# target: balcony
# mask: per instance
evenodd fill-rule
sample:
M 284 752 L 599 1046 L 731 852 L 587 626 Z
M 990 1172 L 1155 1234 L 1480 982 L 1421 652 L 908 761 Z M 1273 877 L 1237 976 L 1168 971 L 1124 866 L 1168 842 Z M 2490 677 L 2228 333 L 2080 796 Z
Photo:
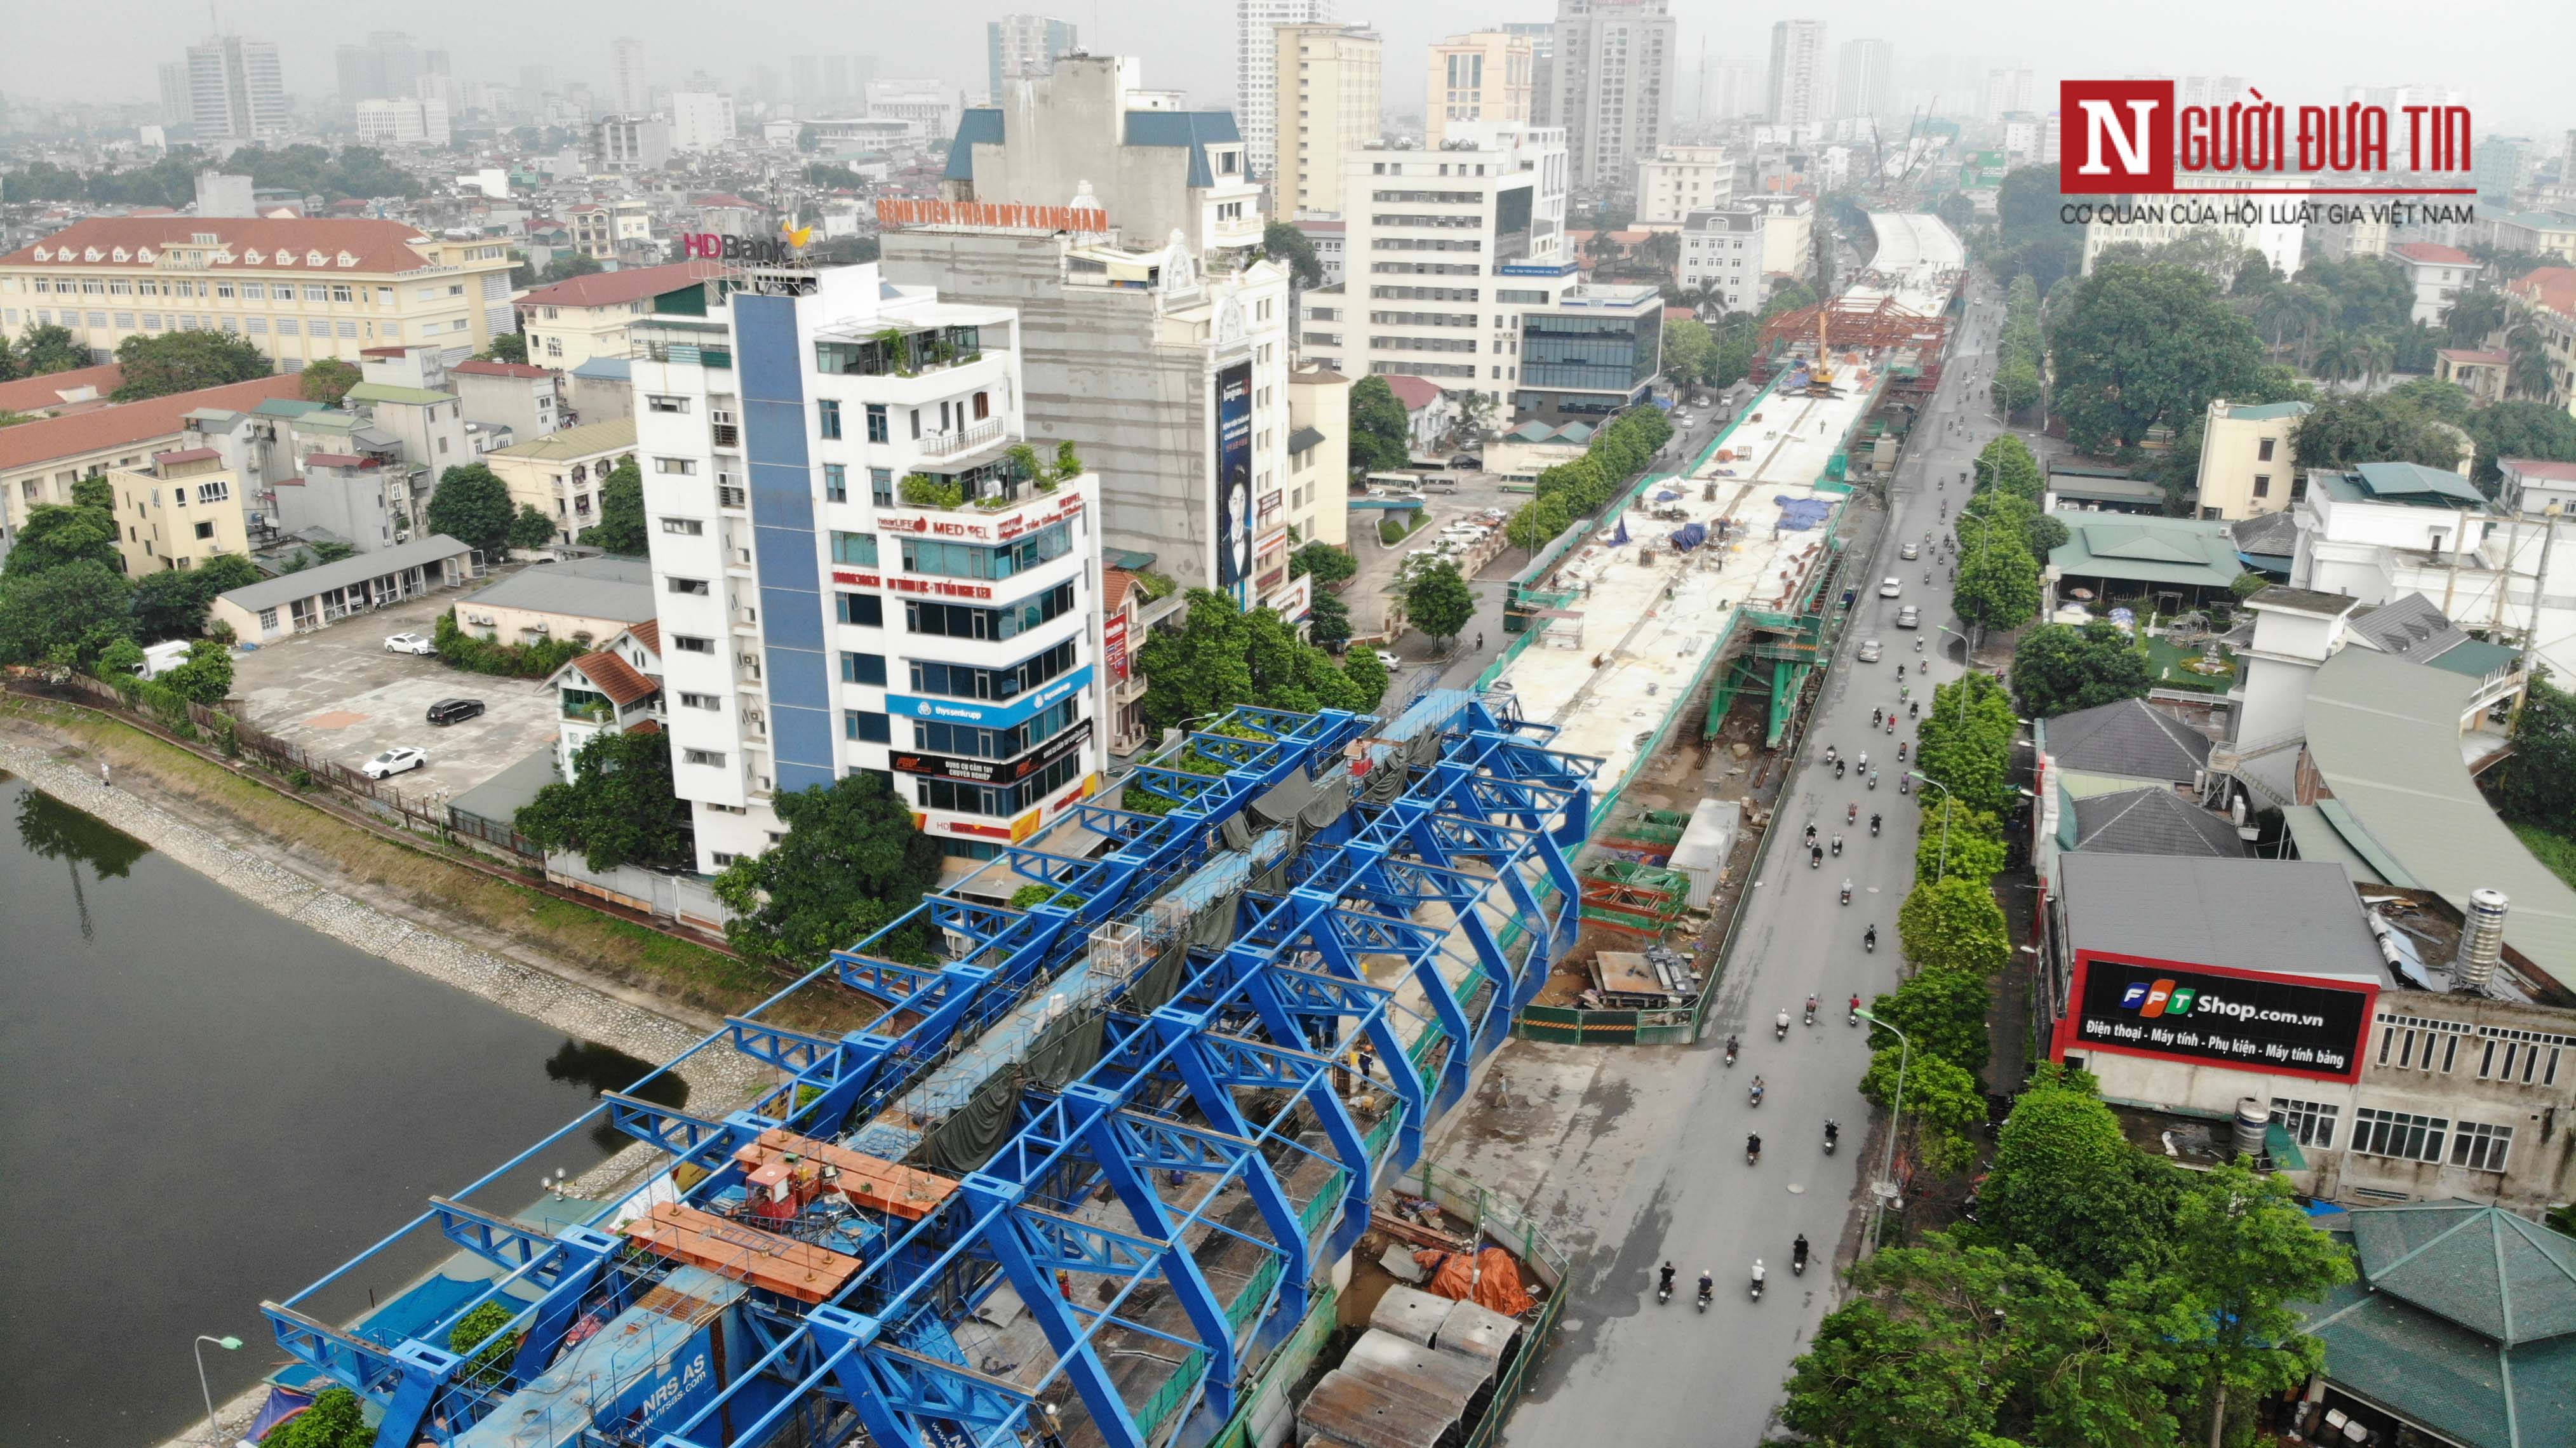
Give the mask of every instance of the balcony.
M 1005 437 L 1004 418 L 995 416 L 948 433 L 926 436 L 918 441 L 919 450 L 924 457 L 948 457 L 975 450 Z
M 698 366 L 712 369 L 729 370 L 733 367 L 732 352 L 730 346 L 655 341 L 637 343 L 638 354 L 647 360 L 659 363 Z
M 815 348 L 817 370 L 825 376 L 893 376 L 911 378 L 982 360 L 983 355 L 980 326 L 951 326 L 915 331 L 889 327 L 862 341 L 816 341 Z
M 999 458 L 970 465 L 924 463 L 921 469 L 904 477 L 898 486 L 899 507 L 933 512 L 993 513 L 1025 500 L 1045 497 L 1084 475 L 1079 458 L 1044 459 L 1032 446 L 1016 444 Z M 983 444 L 987 447 L 1004 435 L 997 429 Z

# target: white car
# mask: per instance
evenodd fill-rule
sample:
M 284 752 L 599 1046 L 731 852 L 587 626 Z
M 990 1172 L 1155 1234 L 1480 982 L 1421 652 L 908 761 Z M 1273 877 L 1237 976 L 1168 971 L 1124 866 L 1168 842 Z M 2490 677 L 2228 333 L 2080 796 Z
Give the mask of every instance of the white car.
M 436 653 L 435 643 L 428 635 L 406 632 L 388 636 L 383 643 L 386 650 L 425 656 Z
M 371 779 L 383 779 L 393 775 L 425 767 L 430 762 L 426 751 L 415 747 L 399 746 L 387 750 L 370 759 L 360 766 L 360 771 Z
M 1899 579 L 1891 576 L 1884 579 L 1879 587 L 1879 596 L 1883 598 L 1894 598 L 1899 596 L 1901 591 L 1901 584 Z
M 1857 661 L 1863 663 L 1877 663 L 1882 657 L 1882 642 L 1874 637 L 1862 641 L 1858 648 Z
M 1918 559 L 1920 555 L 1920 544 L 1914 541 L 1908 540 L 1901 546 L 1900 555 L 1902 559 L 1910 561 Z

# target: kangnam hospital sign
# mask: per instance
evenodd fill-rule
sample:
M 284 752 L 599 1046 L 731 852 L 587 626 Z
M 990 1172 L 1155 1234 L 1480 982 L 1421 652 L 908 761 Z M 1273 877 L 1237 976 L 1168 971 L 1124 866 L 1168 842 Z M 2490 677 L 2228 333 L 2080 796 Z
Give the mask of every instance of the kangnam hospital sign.
M 1098 209 L 1002 203 L 889 198 L 876 201 L 876 215 L 880 229 L 916 226 L 961 226 L 1008 230 L 1063 231 L 1098 233 L 1110 229 L 1106 213 Z

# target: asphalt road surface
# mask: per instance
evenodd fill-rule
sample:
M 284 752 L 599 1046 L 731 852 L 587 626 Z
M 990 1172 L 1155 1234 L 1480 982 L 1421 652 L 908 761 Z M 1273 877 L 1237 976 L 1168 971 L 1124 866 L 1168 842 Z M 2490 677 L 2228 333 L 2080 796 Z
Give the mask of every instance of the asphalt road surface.
M 1950 607 L 1946 564 L 1900 561 L 1899 542 L 1949 532 L 1939 507 L 1965 501 L 1959 474 L 1999 427 L 1983 400 L 2002 312 L 2000 295 L 1976 291 L 1926 428 L 1897 475 L 1893 512 L 1874 565 L 1864 538 L 1847 575 L 1863 586 L 1780 808 L 1793 836 L 1812 817 L 1825 838 L 1842 831 L 1846 853 L 1815 869 L 1783 840 L 1747 897 L 1747 916 L 1702 1045 L 1686 1052 L 1644 1051 L 1624 1074 L 1650 1081 L 1660 1109 L 1630 1112 L 1621 1134 L 1635 1158 L 1621 1163 L 1611 1216 L 1631 1225 L 1568 1304 L 1566 1335 L 1510 1424 L 1508 1441 L 1531 1448 L 1615 1442 L 1624 1447 L 1752 1448 L 1764 1439 L 1790 1367 L 1835 1299 L 1836 1270 L 1857 1244 L 1859 1210 L 1880 1167 L 1870 1108 L 1857 1089 L 1868 1058 L 1865 1030 L 1846 1025 L 1846 1000 L 1890 989 L 1898 976 L 1894 915 L 1911 881 L 1918 794 L 1898 794 L 1897 744 L 1915 736 L 1906 722 L 1892 736 L 1869 725 L 1871 710 L 1898 704 L 1900 663 L 1910 684 L 1928 663 L 1935 683 L 1956 678 L 1964 667 Z M 1882 775 L 1875 791 L 1819 762 L 1828 742 L 1849 758 L 1865 748 Z M 1655 1304 L 1655 1266 L 1668 1257 L 1680 1271 L 1673 1302 Z M 1802 1278 L 1790 1274 L 1791 1241 L 1803 1231 L 1818 1254 Z M 1704 1315 L 1693 1310 L 1692 1288 L 1703 1268 L 1716 1276 L 1715 1302 Z M 1923 607 L 1922 630 L 1897 630 L 1894 614 L 1905 603 Z M 1749 1300 L 1748 1281 L 1757 1256 L 1770 1272 L 1762 1301 Z M 1831 1116 L 1844 1126 L 1837 1154 L 1822 1153 L 1822 1124 Z M 1859 640 L 1881 639 L 1881 663 L 1853 663 Z M 1759 1164 L 1746 1165 L 1745 1136 L 1758 1130 L 1764 1141 Z M 1732 1032 L 1744 1042 L 1737 1065 L 1725 1066 L 1724 1042 Z M 1811 992 L 1822 1002 L 1812 1028 L 1799 1019 Z M 1898 577 L 1901 597 L 1878 598 L 1878 579 Z M 1746 1098 L 1755 1075 L 1768 1087 L 1758 1110 Z M 1880 949 L 1864 954 L 1862 932 L 1875 923 Z M 1774 1017 L 1790 1012 L 1787 1040 L 1775 1040 Z M 1886 816 L 1885 833 L 1869 838 L 1871 812 Z M 1837 903 L 1846 876 L 1855 886 L 1850 906 Z

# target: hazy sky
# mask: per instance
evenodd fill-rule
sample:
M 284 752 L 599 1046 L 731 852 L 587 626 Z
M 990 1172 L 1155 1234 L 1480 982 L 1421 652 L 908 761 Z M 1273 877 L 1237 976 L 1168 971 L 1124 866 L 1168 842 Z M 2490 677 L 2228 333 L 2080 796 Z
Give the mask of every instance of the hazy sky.
M 2158 0 L 2103 9 L 2071 0 L 1990 0 L 1959 4 L 1856 0 L 1835 7 L 1749 6 L 1678 0 L 1685 115 L 1690 73 L 1701 52 L 1765 62 L 1771 22 L 1788 17 L 1827 19 L 1829 45 L 1868 35 L 1895 43 L 1902 85 L 1913 62 L 1937 56 L 2031 65 L 2041 79 L 2148 72 L 2245 75 L 2277 101 L 2335 101 L 2346 84 L 2432 83 L 2471 90 L 2480 127 L 2552 134 L 2576 125 L 2576 5 L 2564 0 L 2489 0 L 2473 5 L 2428 5 L 2419 0 Z M 567 77 L 605 80 L 611 39 L 639 34 L 654 77 L 674 81 L 699 64 L 732 82 L 764 62 L 783 73 L 798 51 L 875 54 L 883 76 L 931 74 L 982 91 L 984 20 L 1011 10 L 1041 10 L 1076 22 L 1087 49 L 1141 55 L 1148 85 L 1186 90 L 1215 105 L 1232 95 L 1234 15 L 1232 0 L 1068 0 L 948 0 L 941 4 L 759 0 L 746 4 L 667 0 L 532 6 L 521 0 L 450 0 L 439 6 L 364 4 L 346 0 L 266 0 L 222 7 L 225 23 L 280 44 L 290 91 L 314 96 L 334 90 L 333 47 L 376 28 L 408 29 L 425 45 L 447 47 L 460 78 L 515 81 L 519 66 L 543 62 Z M 8 5 L 8 44 L 0 49 L 0 92 L 40 99 L 156 97 L 156 66 L 208 28 L 208 8 L 191 0 L 123 0 L 102 6 L 20 2 Z M 1339 19 L 1374 23 L 1386 37 L 1389 110 L 1419 110 L 1423 47 L 1433 38 L 1484 23 L 1552 18 L 1555 0 L 1339 0 Z

